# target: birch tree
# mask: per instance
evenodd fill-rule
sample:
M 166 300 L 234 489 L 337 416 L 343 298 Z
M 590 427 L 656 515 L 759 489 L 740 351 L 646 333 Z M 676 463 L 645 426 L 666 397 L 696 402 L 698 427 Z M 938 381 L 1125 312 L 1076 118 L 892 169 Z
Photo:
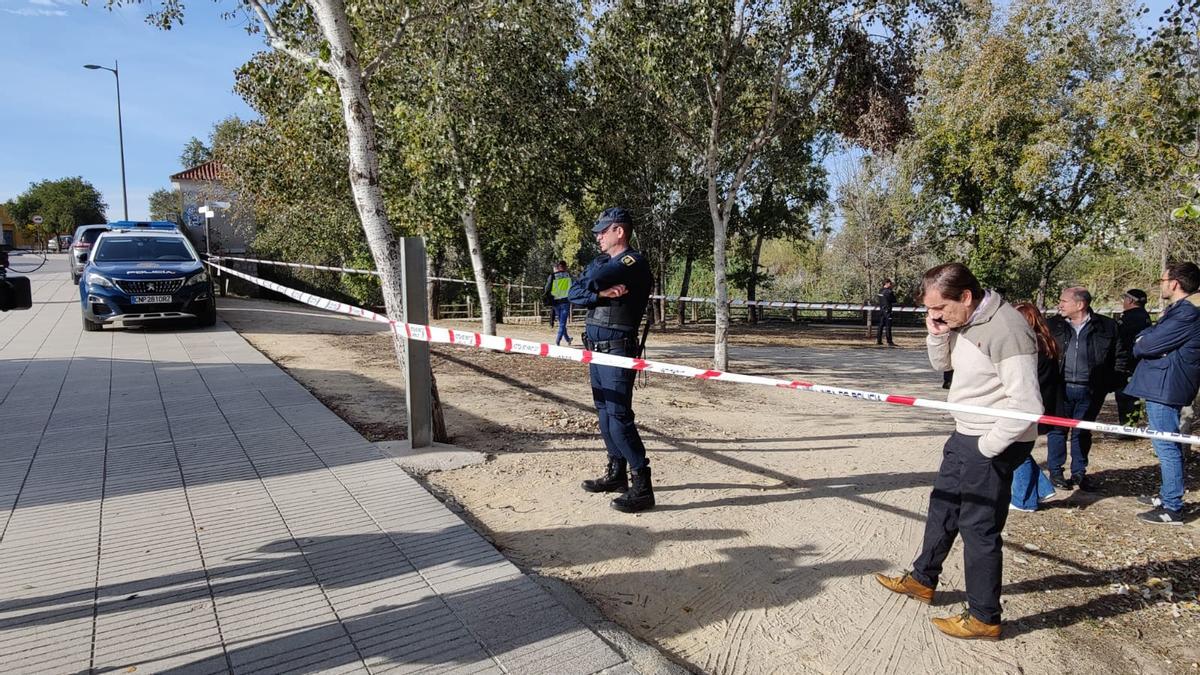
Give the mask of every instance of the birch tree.
M 760 166 L 764 150 L 794 125 L 818 115 L 829 125 L 874 141 L 891 141 L 904 129 L 905 105 L 913 83 L 909 65 L 918 36 L 945 25 L 960 5 L 956 0 L 691 0 L 668 4 L 631 0 L 616 3 L 597 17 L 590 42 L 590 58 L 601 58 L 620 77 L 635 85 L 643 95 L 634 103 L 647 106 L 671 128 L 677 144 L 707 184 L 708 213 L 712 223 L 716 313 L 714 368 L 728 367 L 727 339 L 729 324 L 726 251 L 730 216 L 744 198 L 743 183 Z
M 448 13 L 469 11 L 469 3 L 448 1 L 440 5 L 421 5 L 418 14 L 411 5 L 401 3 L 334 0 L 284 0 L 278 3 L 267 0 L 239 0 L 239 8 L 245 11 L 251 31 L 261 31 L 270 47 L 310 69 L 317 81 L 327 77 L 335 86 L 345 128 L 348 155 L 347 172 L 355 207 L 379 276 L 386 314 L 397 319 L 403 315 L 402 250 L 388 219 L 382 188 L 375 113 L 370 96 L 370 81 L 407 38 L 412 25 Z M 166 30 L 184 22 L 183 0 L 161 0 L 148 18 L 149 22 Z M 444 440 L 446 436 L 435 386 L 435 439 Z M 393 348 L 401 368 L 404 361 L 405 339 L 393 330 Z M 374 42 L 367 37 L 381 26 L 388 27 L 386 38 Z M 135 0 L 105 0 L 108 8 L 129 4 L 141 4 Z

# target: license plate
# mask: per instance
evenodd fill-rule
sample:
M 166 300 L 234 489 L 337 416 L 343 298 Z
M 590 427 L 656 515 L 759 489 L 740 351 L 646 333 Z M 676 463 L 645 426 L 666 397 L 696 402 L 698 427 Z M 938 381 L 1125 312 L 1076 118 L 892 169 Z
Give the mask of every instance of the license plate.
M 145 295 L 141 296 L 133 296 L 132 298 L 133 304 L 153 304 L 170 303 L 174 299 L 169 295 Z

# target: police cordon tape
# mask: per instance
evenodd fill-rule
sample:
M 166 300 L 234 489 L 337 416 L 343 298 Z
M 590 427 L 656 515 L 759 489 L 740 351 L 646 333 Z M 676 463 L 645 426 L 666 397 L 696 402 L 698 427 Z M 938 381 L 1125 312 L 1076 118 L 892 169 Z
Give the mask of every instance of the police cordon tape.
M 771 309 L 790 309 L 848 311 L 879 311 L 880 307 L 876 305 L 845 303 L 817 303 L 797 301 L 755 301 L 735 299 L 726 302 L 731 307 L 749 307 L 753 306 Z M 378 271 L 372 270 L 276 261 L 226 256 L 211 256 L 209 260 L 229 260 L 279 266 L 356 274 L 361 274 L 378 276 Z M 666 302 L 683 302 L 716 305 L 716 299 L 708 297 L 651 295 L 650 300 L 662 300 Z M 893 306 L 892 312 L 921 313 L 926 311 L 924 307 L 914 306 Z M 474 284 L 474 280 L 437 277 L 428 277 L 430 280 Z M 1099 309 L 1095 312 L 1107 315 L 1120 311 L 1113 309 Z M 540 287 L 520 284 L 496 284 L 536 289 Z M 1152 314 L 1160 313 L 1160 309 L 1153 308 L 1146 310 Z M 1056 308 L 1049 308 L 1046 312 L 1056 314 Z
M 754 306 L 768 308 L 854 311 L 879 310 L 878 305 L 870 305 L 839 303 L 818 303 L 791 301 L 754 301 L 735 299 L 727 302 L 731 307 Z M 375 270 L 276 261 L 228 256 L 211 256 L 210 260 L 229 260 L 259 264 L 325 271 L 379 276 Z M 716 298 L 681 296 L 650 295 L 651 300 L 679 301 L 695 303 L 716 304 Z M 923 307 L 899 306 L 892 308 L 896 312 L 925 312 Z M 433 277 L 429 280 L 474 284 L 473 280 Z M 539 288 L 534 286 L 515 284 L 510 285 L 528 288 Z
M 727 302 L 732 307 L 753 306 L 766 308 L 793 309 L 837 310 L 846 311 L 877 311 L 881 308 L 877 305 L 872 305 L 841 303 L 815 303 L 795 301 L 757 301 L 733 299 Z M 717 304 L 716 298 L 681 296 L 650 295 L 651 299 L 673 302 L 678 301 L 711 304 Z M 924 307 L 904 306 L 893 306 L 892 312 L 904 312 L 917 313 L 926 311 Z
M 374 270 L 319 265 L 303 263 L 296 263 L 227 256 L 210 256 L 207 260 L 229 260 L 252 263 L 324 271 L 330 271 L 344 273 L 378 276 L 378 272 Z M 473 280 L 438 277 L 427 277 L 431 280 L 464 283 L 474 283 Z
M 813 392 L 853 399 L 1011 419 L 1069 428 L 1077 428 L 1123 435 L 1200 445 L 1200 436 L 1190 435 L 1022 412 L 1013 410 L 966 405 L 941 401 L 822 385 L 800 380 L 790 380 L 740 374 L 627 357 L 500 336 L 496 336 L 435 326 L 394 321 L 382 314 L 297 290 L 213 263 L 211 259 L 206 263 L 216 269 L 311 306 L 328 311 L 389 325 L 394 332 L 409 339 L 433 343 L 441 343 L 552 358 L 697 379 L 740 383 Z

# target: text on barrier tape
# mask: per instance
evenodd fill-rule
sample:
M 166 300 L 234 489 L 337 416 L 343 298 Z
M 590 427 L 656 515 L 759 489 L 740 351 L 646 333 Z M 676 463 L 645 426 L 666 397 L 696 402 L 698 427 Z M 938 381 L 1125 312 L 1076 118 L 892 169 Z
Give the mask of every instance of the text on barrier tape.
M 1200 445 L 1200 436 L 1190 435 L 1022 412 L 829 386 L 798 380 L 789 380 L 702 369 L 684 365 L 658 362 L 505 337 L 427 325 L 394 321 L 382 314 L 300 291 L 210 262 L 210 266 L 301 302 L 321 309 L 390 325 L 393 332 L 411 339 L 433 343 L 441 343 L 532 355 L 698 379 L 723 381 L 808 391 L 854 399 L 1012 419 L 1061 427 L 1078 428 L 1117 434 Z

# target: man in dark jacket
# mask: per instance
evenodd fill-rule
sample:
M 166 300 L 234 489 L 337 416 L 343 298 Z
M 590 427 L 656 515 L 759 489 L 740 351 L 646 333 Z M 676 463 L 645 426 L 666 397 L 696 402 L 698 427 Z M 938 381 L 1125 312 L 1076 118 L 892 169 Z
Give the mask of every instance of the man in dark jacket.
M 1091 311 L 1091 294 L 1083 287 L 1071 287 L 1062 291 L 1058 308 L 1059 314 L 1047 322 L 1061 354 L 1063 390 L 1059 393 L 1058 416 L 1087 421 L 1095 421 L 1108 393 L 1116 390 L 1119 384 L 1117 366 L 1128 361 L 1128 354 L 1120 342 L 1117 321 Z M 1092 489 L 1085 473 L 1092 440 L 1090 431 L 1076 428 L 1071 430 L 1071 479 L 1066 479 L 1063 474 L 1067 453 L 1067 429 L 1055 426 L 1047 433 L 1049 473 L 1055 486 L 1066 489 L 1075 486 L 1082 490 Z
M 1115 393 L 1120 423 L 1127 426 L 1135 426 L 1135 407 L 1138 399 L 1124 393 L 1123 388 L 1132 374 L 1136 365 L 1136 359 L 1132 357 L 1133 344 L 1136 336 L 1151 325 L 1150 315 L 1146 310 L 1147 294 L 1141 289 L 1133 288 L 1126 291 L 1122 296 L 1123 312 L 1117 320 L 1120 340 L 1124 351 L 1130 355 L 1126 362 L 1117 364 L 1119 387 Z M 1124 440 L 1133 440 L 1131 436 L 1118 436 Z
M 880 290 L 877 296 L 879 311 L 876 336 L 878 345 L 882 345 L 886 329 L 886 337 L 888 346 L 896 346 L 893 340 L 892 330 L 893 322 L 893 307 L 896 302 L 896 296 L 893 290 L 893 282 L 889 279 L 884 279 Z
M 1200 388 L 1200 309 L 1186 299 L 1200 287 L 1200 270 L 1193 262 L 1171 265 L 1160 279 L 1161 297 L 1171 303 L 1164 311 L 1157 325 L 1144 331 L 1138 336 L 1134 346 L 1134 354 L 1139 360 L 1132 379 L 1126 388 L 1128 394 L 1145 400 L 1150 430 L 1178 433 L 1181 406 L 1191 404 Z M 1139 501 L 1154 508 L 1139 515 L 1138 519 L 1155 524 L 1182 525 L 1184 483 L 1182 446 L 1177 442 L 1154 438 L 1152 445 L 1159 459 L 1162 483 L 1159 496 L 1140 497 Z

